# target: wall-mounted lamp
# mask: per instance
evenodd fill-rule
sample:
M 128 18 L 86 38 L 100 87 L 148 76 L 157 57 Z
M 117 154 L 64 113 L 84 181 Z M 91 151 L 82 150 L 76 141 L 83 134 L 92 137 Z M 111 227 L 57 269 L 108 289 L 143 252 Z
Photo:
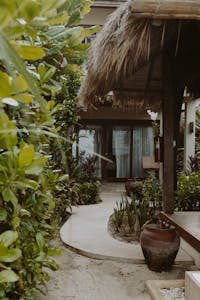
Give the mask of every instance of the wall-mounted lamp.
M 194 122 L 190 122 L 189 125 L 189 133 L 193 133 L 194 131 Z

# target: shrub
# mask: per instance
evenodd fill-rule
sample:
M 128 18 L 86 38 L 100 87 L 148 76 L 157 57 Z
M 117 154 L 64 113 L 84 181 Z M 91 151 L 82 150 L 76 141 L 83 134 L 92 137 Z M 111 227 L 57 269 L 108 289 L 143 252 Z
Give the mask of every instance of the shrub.
M 55 112 L 61 108 L 55 105 L 58 94 L 63 97 L 65 74 L 74 73 L 81 68 L 82 56 L 81 49 L 86 51 L 87 45 L 83 45 L 82 40 L 91 32 L 80 27 L 72 27 L 78 24 L 83 14 L 89 10 L 90 0 L 80 1 L 67 0 L 61 1 L 20 0 L 16 1 L 0 1 L 0 8 L 4 17 L 0 19 L 0 80 L 1 84 L 0 95 L 0 222 L 1 233 L 0 238 L 1 256 L 0 281 L 0 299 L 18 299 L 31 300 L 35 299 L 34 292 L 49 279 L 48 269 L 56 270 L 58 266 L 51 257 L 58 251 L 49 247 L 48 239 L 52 231 L 51 221 L 56 207 L 56 199 L 61 202 L 61 184 L 55 172 L 50 149 L 50 145 L 60 144 L 61 139 L 58 131 L 63 127 L 54 117 Z M 9 231 L 10 244 L 2 242 L 3 237 L 7 236 Z M 6 251 L 10 258 L 3 255 Z
M 78 183 L 79 187 L 79 197 L 75 203 L 73 204 L 83 204 L 81 205 L 88 204 L 94 204 L 100 202 L 101 200 L 99 197 L 99 193 L 100 181 L 97 180 L 96 175 L 96 167 L 97 157 L 94 155 L 89 155 L 85 156 L 85 152 L 83 150 L 79 155 L 79 159 L 73 158 L 71 158 L 70 163 L 70 174 L 71 178 Z
M 178 178 L 178 182 L 176 196 L 175 207 L 177 210 L 184 211 L 199 211 L 200 209 L 200 172 L 192 172 L 188 175 L 187 176 L 184 172 L 180 172 Z
M 77 178 L 75 179 L 79 182 L 91 181 L 95 181 L 97 179 L 96 174 L 96 169 L 97 157 L 94 155 L 85 155 L 85 151 L 81 151 L 78 157 L 79 158 L 72 157 L 70 158 L 69 162 L 69 166 L 70 176 L 73 178 Z
M 148 204 L 151 208 L 152 212 L 157 210 L 161 210 L 162 204 L 162 188 L 159 180 L 155 175 L 153 172 L 149 172 L 148 178 L 144 180 L 142 188 L 142 197 L 145 203 L 149 203 Z
M 127 196 L 131 197 L 131 194 L 133 194 L 139 197 L 140 197 L 140 196 L 142 192 L 142 188 L 143 182 L 140 180 L 129 180 L 125 183 L 125 187 Z
M 100 182 L 98 181 L 91 181 L 89 182 L 84 182 L 79 184 L 79 199 L 77 204 L 85 204 L 83 205 L 89 204 L 93 204 L 97 203 L 101 201 L 99 197 L 99 192 Z
M 141 227 L 148 221 L 156 219 L 158 213 L 161 209 L 161 204 L 162 192 L 160 183 L 153 173 L 150 173 L 148 178 L 142 182 L 135 182 L 133 191 L 136 191 L 131 194 L 131 198 L 126 197 L 122 197 L 121 201 L 118 203 L 116 208 L 114 208 L 114 222 L 116 231 L 124 230 L 123 228 L 128 226 L 128 233 L 134 233 L 138 238 L 140 231 Z

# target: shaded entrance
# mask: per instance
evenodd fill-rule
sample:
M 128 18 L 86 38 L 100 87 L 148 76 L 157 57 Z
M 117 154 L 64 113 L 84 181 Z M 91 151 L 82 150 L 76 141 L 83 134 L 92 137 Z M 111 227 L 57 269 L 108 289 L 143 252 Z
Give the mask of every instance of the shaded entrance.
M 156 106 L 163 112 L 163 210 L 167 213 L 172 214 L 174 210 L 174 191 L 176 187 L 176 157 L 179 123 L 184 90 L 186 86 L 193 97 L 198 98 L 200 94 L 200 60 L 199 56 L 200 48 L 200 41 L 199 37 L 200 31 L 200 4 L 199 0 L 174 1 L 170 0 L 161 1 L 133 0 L 126 3 L 116 10 L 96 37 L 90 51 L 87 77 L 81 87 L 79 95 L 81 100 L 90 106 L 98 103 L 100 99 L 104 99 L 112 90 L 116 103 L 123 105 L 132 103 L 136 106 L 143 106 L 154 110 Z
M 116 124 L 112 125 L 107 122 L 102 122 L 97 125 L 89 124 L 79 131 L 78 140 L 78 146 L 76 151 L 75 147 L 73 152 L 77 157 L 83 151 L 85 151 L 85 155 L 94 155 L 98 152 L 96 168 L 97 166 L 97 177 L 111 181 L 125 180 L 128 178 L 143 178 L 143 171 L 142 160 L 144 156 L 153 156 L 153 151 L 154 147 L 153 140 L 153 131 L 150 124 L 135 124 L 132 122 L 120 124 L 116 122 Z M 111 162 L 108 161 L 100 156 L 108 158 Z

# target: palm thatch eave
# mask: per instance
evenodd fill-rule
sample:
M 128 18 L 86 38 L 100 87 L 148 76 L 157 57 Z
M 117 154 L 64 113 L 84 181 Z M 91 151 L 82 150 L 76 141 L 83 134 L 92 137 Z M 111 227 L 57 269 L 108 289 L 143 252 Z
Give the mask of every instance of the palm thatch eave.
M 139 0 L 135 0 L 126 2 L 115 11 L 94 40 L 91 45 L 88 62 L 88 69 L 86 77 L 80 89 L 79 98 L 83 104 L 97 104 L 108 92 L 117 88 L 118 94 L 118 100 L 125 101 L 127 97 L 133 102 L 139 101 L 140 97 L 134 97 L 134 80 L 133 83 L 133 91 L 124 93 L 122 84 L 123 80 L 135 74 L 143 66 L 149 64 L 155 54 L 158 56 L 162 51 L 164 43 L 167 44 L 167 39 L 178 39 L 174 46 L 178 50 L 179 28 L 182 21 L 173 20 L 175 15 L 171 14 L 170 20 L 160 20 L 165 10 L 167 16 L 167 10 L 162 9 L 158 9 L 160 7 L 166 8 L 165 2 L 176 3 L 183 2 L 187 5 L 181 9 L 177 9 L 176 13 L 180 16 L 184 14 L 191 14 L 192 19 L 191 7 L 189 10 L 188 2 L 195 2 L 200 9 L 200 1 L 181 1 L 165 0 L 161 1 Z M 148 101 L 159 101 L 160 93 L 154 94 L 148 93 Z M 156 26 L 161 29 L 158 36 L 154 29 Z M 150 13 L 149 5 L 153 3 Z M 158 15 L 153 16 L 156 10 Z M 170 22 L 175 22 L 175 26 Z M 152 12 L 151 18 L 148 17 Z M 151 37 L 156 36 L 156 39 Z M 144 9 L 142 13 L 142 6 Z M 167 26 L 169 27 L 167 33 Z M 120 87 L 122 92 L 120 93 Z
M 87 68 L 87 74 L 79 92 L 79 99 L 85 104 L 89 102 L 94 103 L 98 103 L 99 99 L 103 97 L 116 86 L 118 82 L 120 82 L 121 78 L 133 73 L 135 67 L 139 64 L 140 59 L 148 60 L 150 42 L 151 28 L 151 21 L 147 19 L 143 19 L 141 20 L 135 19 L 132 13 L 132 1 L 128 1 L 122 5 L 111 15 L 109 20 L 103 27 L 91 44 Z
M 133 0 L 133 12 L 135 17 L 142 18 L 165 19 L 178 19 L 185 20 L 183 19 L 192 20 L 200 20 L 200 1 L 198 0 Z

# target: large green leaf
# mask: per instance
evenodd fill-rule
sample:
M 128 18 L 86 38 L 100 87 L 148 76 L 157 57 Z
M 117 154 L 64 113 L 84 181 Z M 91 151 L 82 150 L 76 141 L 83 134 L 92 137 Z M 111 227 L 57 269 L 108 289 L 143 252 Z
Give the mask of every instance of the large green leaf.
M 28 210 L 24 209 L 20 209 L 19 213 L 20 217 L 25 217 L 23 216 L 31 217 L 31 214 Z
M 12 94 L 13 90 L 11 81 L 7 73 L 0 71 L 0 82 L 1 86 L 0 91 L 0 97 L 2 97 L 2 98 L 10 96 Z
M 0 243 L 0 257 L 4 257 L 7 253 L 8 248 L 7 247 L 2 244 L 4 243 Z
M 0 22 L 0 26 L 3 27 L 10 19 L 10 13 L 8 9 L 3 7 L 1 7 Z
M 0 113 L 0 136 L 1 148 L 4 149 L 9 149 L 13 147 L 13 146 L 17 144 L 18 140 L 15 124 L 11 121 L 10 121 L 8 117 L 4 112 Z
M 50 25 L 55 25 L 65 23 L 68 18 L 68 12 L 64 11 L 66 12 L 59 13 L 51 17 L 47 18 L 42 21 L 42 23 Z
M 12 44 L 19 54 L 21 58 L 29 60 L 38 60 L 42 58 L 45 54 L 44 50 L 41 48 L 37 46 L 27 45 L 23 45 L 14 43 Z
M 92 1 L 88 0 L 85 0 L 84 3 L 84 5 L 82 9 L 81 8 L 81 13 L 84 15 L 89 13 L 90 11 L 90 6 L 92 5 Z
M 1 208 L 0 209 L 0 221 L 5 221 L 7 217 L 7 211 L 5 209 Z
M 18 226 L 19 228 L 20 222 L 21 221 L 19 217 L 15 216 L 17 217 L 12 218 L 11 224 L 12 224 L 13 229 L 17 230 Z
M 33 96 L 31 94 L 27 93 L 24 93 L 16 95 L 13 97 L 18 101 L 22 103 L 29 104 L 33 102 Z
M 16 261 L 22 254 L 20 249 L 7 249 L 6 254 L 4 255 L 0 255 L 0 261 L 3 262 L 8 262 L 8 263 Z
M 79 9 L 76 9 L 78 10 L 73 11 L 68 20 L 67 25 L 68 26 L 70 26 L 79 24 L 79 23 L 81 19 L 81 13 Z
M 49 16 L 51 11 L 51 13 L 64 2 L 62 1 L 64 0 L 56 0 L 58 1 L 52 0 L 43 0 L 41 13 L 47 16 Z
M 35 160 L 26 168 L 25 173 L 31 175 L 39 175 L 44 169 L 45 164 L 46 164 L 47 159 L 45 157 L 41 157 L 41 158 Z
M 46 71 L 40 76 L 40 83 L 43 83 L 47 81 L 51 78 L 52 78 L 56 71 L 56 68 L 54 67 L 49 68 L 48 70 L 44 70 Z
M 38 188 L 39 185 L 38 182 L 35 181 L 30 179 L 24 178 L 19 181 L 15 181 L 14 183 L 14 186 L 19 189 L 25 190 L 25 189 L 29 188 L 34 190 Z
M 14 48 L 14 47 L 10 45 L 9 41 L 6 38 L 4 34 L 0 30 L 0 58 L 4 60 L 9 70 L 12 70 L 11 65 L 12 63 L 17 70 L 23 77 L 25 79 L 28 86 L 31 91 L 36 98 L 41 107 L 41 110 L 45 113 L 47 113 L 47 103 L 41 95 L 39 89 L 37 88 L 35 80 L 33 79 L 26 69 L 26 68 L 23 61 L 20 57 L 18 53 Z
M 25 1 L 23 0 L 20 6 L 19 7 L 20 13 L 25 19 L 26 20 L 30 22 L 32 19 L 40 14 L 41 5 L 40 1 Z M 18 4 L 18 1 L 17 2 Z
M 4 201 L 9 202 L 11 202 L 16 209 L 18 202 L 18 200 L 16 196 L 12 190 L 11 191 L 10 187 L 6 187 L 2 192 L 2 194 Z
M 48 30 L 44 33 L 44 37 L 45 36 L 49 39 L 55 38 L 61 34 L 65 33 L 66 29 L 64 25 L 56 25 L 58 26 L 53 26 L 48 28 Z
M 10 230 L 3 232 L 0 236 L 0 243 L 1 243 L 6 247 L 8 247 L 15 242 L 18 238 L 18 233 L 15 231 Z
M 40 251 L 42 251 L 45 245 L 45 241 L 43 236 L 39 231 L 36 235 L 36 240 L 39 247 Z
M 29 145 L 25 147 L 20 151 L 19 156 L 19 167 L 24 167 L 28 165 L 30 165 L 33 160 L 35 156 L 35 152 L 34 147 L 33 145 Z
M 14 282 L 18 281 L 19 278 L 15 272 L 11 270 L 4 270 L 0 272 L 0 283 L 3 283 Z

